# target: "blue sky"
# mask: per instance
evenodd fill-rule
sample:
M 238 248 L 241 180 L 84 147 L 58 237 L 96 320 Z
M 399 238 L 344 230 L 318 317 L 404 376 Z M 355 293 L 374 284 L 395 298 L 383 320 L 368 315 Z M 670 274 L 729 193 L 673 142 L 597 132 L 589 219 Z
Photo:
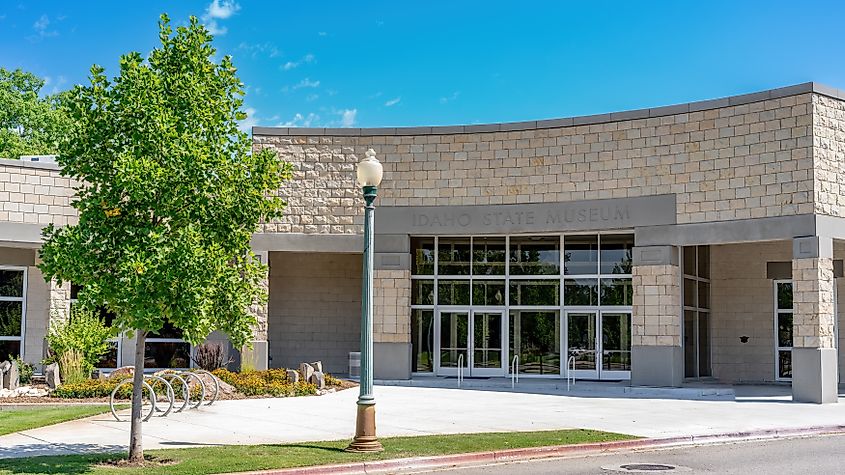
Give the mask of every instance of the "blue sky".
M 26 69 L 49 79 L 47 91 L 86 81 L 89 67 L 96 62 L 114 74 L 119 56 L 131 50 L 146 53 L 157 45 L 157 15 L 166 11 L 176 23 L 184 23 L 190 14 L 200 17 L 216 33 L 215 44 L 222 54 L 231 54 L 247 89 L 248 124 L 319 127 L 357 126 L 366 127 L 463 124 L 543 119 L 665 105 L 719 97 L 809 81 L 845 88 L 845 27 L 845 2 L 744 2 L 738 1 L 668 2 L 400 1 L 182 1 L 176 2 L 146 1 L 24 2 L 0 1 L 0 66 Z

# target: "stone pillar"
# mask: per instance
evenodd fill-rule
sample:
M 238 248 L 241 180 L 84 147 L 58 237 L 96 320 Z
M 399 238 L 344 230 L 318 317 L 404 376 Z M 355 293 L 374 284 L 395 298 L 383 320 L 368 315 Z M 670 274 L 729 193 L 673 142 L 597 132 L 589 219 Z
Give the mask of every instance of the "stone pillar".
M 649 246 L 633 248 L 633 320 L 631 385 L 644 386 L 680 386 L 684 376 L 683 351 L 681 344 L 682 317 L 681 300 L 681 280 L 677 247 L 671 246 Z
M 267 339 L 268 310 L 269 298 L 268 301 L 261 305 L 254 305 L 250 307 L 250 312 L 257 318 L 257 324 L 253 330 L 252 349 L 244 347 L 241 351 L 241 362 L 242 368 L 245 361 L 257 370 L 266 370 L 269 366 L 269 347 Z M 262 263 L 267 266 L 267 270 L 263 278 L 262 284 L 266 291 L 269 291 L 269 251 L 254 252 Z
M 837 386 L 838 363 L 835 342 L 835 331 L 833 249 L 832 238 L 812 236 L 794 239 L 792 268 L 793 284 L 793 339 L 792 362 L 792 386 L 793 400 L 797 402 L 826 403 L 838 402 Z
M 374 355 L 374 375 L 376 379 L 409 379 L 411 374 L 410 305 L 411 292 L 409 239 L 407 235 L 377 235 L 375 236 L 374 275 Z
M 50 306 L 49 311 L 51 320 L 55 319 L 64 320 L 69 318 L 71 293 L 70 291 L 71 285 L 69 282 L 64 282 L 60 286 L 54 278 L 49 284 L 50 298 Z

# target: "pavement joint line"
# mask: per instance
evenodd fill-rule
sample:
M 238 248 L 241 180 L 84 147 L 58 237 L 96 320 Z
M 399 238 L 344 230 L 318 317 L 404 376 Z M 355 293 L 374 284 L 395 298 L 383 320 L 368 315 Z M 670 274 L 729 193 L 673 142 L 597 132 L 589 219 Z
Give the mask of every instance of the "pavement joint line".
M 523 448 L 460 454 L 392 459 L 386 460 L 259 471 L 243 472 L 229 475 L 321 475 L 325 474 L 346 475 L 387 472 L 428 470 L 485 465 L 531 460 L 549 459 L 577 455 L 590 455 L 602 453 L 640 449 L 663 448 L 763 440 L 774 440 L 795 437 L 818 435 L 841 434 L 845 433 L 845 425 L 831 425 L 800 428 L 769 429 L 712 434 L 658 438 L 645 438 L 629 440 L 568 445 Z

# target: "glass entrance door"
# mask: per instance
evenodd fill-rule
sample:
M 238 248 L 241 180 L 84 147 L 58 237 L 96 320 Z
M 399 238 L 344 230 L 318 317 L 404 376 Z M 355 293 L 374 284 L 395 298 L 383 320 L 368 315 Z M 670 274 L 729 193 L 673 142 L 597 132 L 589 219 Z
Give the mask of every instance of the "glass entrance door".
M 472 352 L 470 366 L 470 376 L 503 376 L 505 371 L 503 335 L 504 315 L 503 311 L 472 311 Z
M 441 375 L 457 375 L 459 362 L 464 369 L 468 367 L 469 329 L 469 311 L 441 311 L 438 318 L 439 334 L 439 348 L 437 366 L 437 373 Z
M 463 369 L 464 376 L 504 376 L 507 366 L 504 351 L 504 312 L 500 310 L 441 310 L 438 317 L 439 347 L 436 374 L 453 376 L 458 374 L 459 364 Z
M 602 312 L 600 326 L 601 344 L 600 379 L 630 379 L 631 351 L 631 314 L 626 312 Z
M 595 312 L 566 312 L 566 339 L 567 345 L 566 374 L 572 373 L 575 378 L 598 379 L 598 368 L 596 359 L 597 349 L 597 341 L 596 324 L 599 315 Z

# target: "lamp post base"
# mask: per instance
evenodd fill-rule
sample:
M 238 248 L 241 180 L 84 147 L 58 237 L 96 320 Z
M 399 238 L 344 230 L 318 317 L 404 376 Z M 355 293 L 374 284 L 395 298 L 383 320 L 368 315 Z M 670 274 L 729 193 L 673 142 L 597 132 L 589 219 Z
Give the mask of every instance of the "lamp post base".
M 354 439 L 345 450 L 346 452 L 363 453 L 371 453 L 384 451 L 383 447 L 376 437 L 375 412 L 375 404 L 365 405 L 359 405 L 357 407 L 356 433 Z

